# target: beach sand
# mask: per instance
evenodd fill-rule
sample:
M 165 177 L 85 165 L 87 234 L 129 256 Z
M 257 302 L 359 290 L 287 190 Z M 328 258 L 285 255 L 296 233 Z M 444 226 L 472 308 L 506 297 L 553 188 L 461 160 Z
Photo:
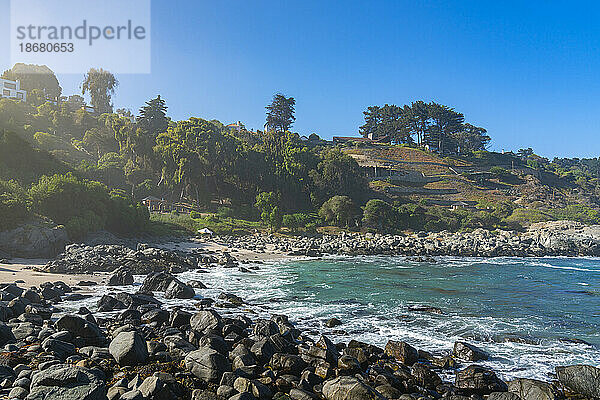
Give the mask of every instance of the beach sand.
M 109 275 L 100 273 L 92 275 L 86 274 L 73 275 L 48 273 L 35 270 L 35 268 L 40 268 L 44 266 L 48 260 L 38 259 L 13 259 L 7 264 L 0 264 L 0 283 L 14 283 L 18 281 L 20 287 L 25 287 L 38 286 L 45 282 L 52 282 L 61 281 L 70 286 L 75 286 L 81 281 L 90 281 L 100 283 L 106 280 Z

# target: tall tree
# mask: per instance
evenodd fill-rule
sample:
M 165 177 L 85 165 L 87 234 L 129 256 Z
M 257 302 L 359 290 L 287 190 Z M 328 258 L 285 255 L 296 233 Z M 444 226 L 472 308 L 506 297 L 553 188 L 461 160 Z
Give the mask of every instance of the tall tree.
M 477 151 L 485 150 L 491 139 L 487 134 L 486 129 L 467 123 L 465 123 L 459 131 L 455 132 L 452 136 L 456 145 L 456 152 L 460 154 L 468 154 Z
M 90 93 L 91 103 L 97 113 L 112 113 L 113 107 L 111 100 L 112 96 L 115 92 L 115 90 L 119 83 L 113 74 L 100 68 L 100 69 L 91 68 L 85 76 L 82 85 L 82 94 Z
M 464 122 L 464 115 L 453 110 L 453 108 L 433 102 L 432 101 L 429 105 L 430 116 L 433 122 L 429 129 L 429 144 L 437 149 L 440 154 L 445 154 L 446 150 L 445 146 L 453 134 L 461 130 Z
M 295 99 L 292 97 L 287 97 L 281 93 L 277 93 L 273 97 L 272 103 L 265 107 L 267 111 L 266 118 L 266 122 L 265 126 L 266 130 L 272 130 L 278 132 L 283 132 L 288 131 L 291 126 L 296 119 L 294 115 L 295 111 Z
M 412 141 L 409 122 L 403 108 L 393 105 L 385 104 L 383 107 L 373 106 L 364 111 L 365 124 L 359 128 L 359 132 L 365 137 L 368 137 L 376 141 L 387 142 L 408 143 Z
M 163 100 L 159 94 L 157 97 L 146 102 L 145 105 L 140 108 L 139 115 L 136 120 L 138 127 L 142 129 L 144 133 L 154 138 L 167 129 L 169 123 L 169 119 L 166 114 L 168 108 L 164 99 Z

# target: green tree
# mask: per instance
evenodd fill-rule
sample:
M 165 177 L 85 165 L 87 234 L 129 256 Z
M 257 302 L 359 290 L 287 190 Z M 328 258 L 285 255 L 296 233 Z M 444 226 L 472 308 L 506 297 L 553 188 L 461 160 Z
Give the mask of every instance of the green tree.
M 460 154 L 470 154 L 476 151 L 484 151 L 491 140 L 487 133 L 486 129 L 467 123 L 462 125 L 461 129 L 453 133 L 452 136 L 457 147 L 456 151 Z
M 464 115 L 453 110 L 455 109 L 433 102 L 432 101 L 429 105 L 430 118 L 432 119 L 432 123 L 429 128 L 428 137 L 428 143 L 430 148 L 434 149 L 441 154 L 445 154 L 447 150 L 446 146 L 450 140 L 453 134 L 461 130 L 464 122 Z
M 335 195 L 346 195 L 354 199 L 358 199 L 367 189 L 367 184 L 363 173 L 355 159 L 344 153 L 338 149 L 325 150 L 321 155 L 322 159 L 318 164 L 316 170 L 310 171 L 310 176 L 315 189 L 312 194 L 313 202 L 318 205 L 327 199 Z
M 364 226 L 375 229 L 381 232 L 388 232 L 397 228 L 398 224 L 398 212 L 393 206 L 386 202 L 378 199 L 371 199 L 366 204 L 364 208 L 362 222 Z
M 100 68 L 100 69 L 91 68 L 85 76 L 82 85 L 82 94 L 90 93 L 91 103 L 95 110 L 98 114 L 107 113 L 112 113 L 113 107 L 111 99 L 119 83 L 113 74 Z
M 168 108 L 164 99 L 163 100 L 159 94 L 157 97 L 146 102 L 145 105 L 140 108 L 139 113 L 140 114 L 136 119 L 137 126 L 147 135 L 154 139 L 161 133 L 167 130 L 169 123 L 169 119 L 166 114 Z
M 17 182 L 13 180 L 9 181 L 0 181 L 0 232 L 14 228 L 20 223 L 26 220 L 29 215 L 28 206 L 28 197 L 26 193 Z
M 357 213 L 357 209 L 352 199 L 347 196 L 340 196 L 338 195 L 331 198 L 324 203 L 319 210 L 319 216 L 327 222 L 335 224 L 337 226 L 342 226 L 349 227 L 352 223 Z
M 265 107 L 267 111 L 266 118 L 266 122 L 265 126 L 266 130 L 272 130 L 276 132 L 283 132 L 288 131 L 291 126 L 296 119 L 294 115 L 295 111 L 295 99 L 292 97 L 287 97 L 280 93 L 278 93 L 273 96 L 272 103 Z
M 256 197 L 255 207 L 261 212 L 261 220 L 270 227 L 271 231 L 277 231 L 281 227 L 282 221 L 282 215 L 279 203 L 279 195 L 273 192 L 261 192 Z

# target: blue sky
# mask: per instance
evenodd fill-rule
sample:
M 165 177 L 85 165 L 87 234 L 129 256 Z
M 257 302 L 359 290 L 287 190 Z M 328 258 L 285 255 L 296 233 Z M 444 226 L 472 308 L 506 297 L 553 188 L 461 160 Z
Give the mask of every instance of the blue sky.
M 493 139 L 491 150 L 516 150 L 521 147 L 531 147 L 543 156 L 596 157 L 600 155 L 599 123 L 600 99 L 600 5 L 593 2 L 531 1 L 527 2 L 453 1 L 214 1 L 153 0 L 152 5 L 152 73 L 148 75 L 117 75 L 120 83 L 114 102 L 116 107 L 126 107 L 135 111 L 148 99 L 160 94 L 165 98 L 172 118 L 185 119 L 194 116 L 230 123 L 241 119 L 248 127 L 260 129 L 264 123 L 264 107 L 278 90 L 297 99 L 297 121 L 292 129 L 306 135 L 315 132 L 324 137 L 357 135 L 363 111 L 369 105 L 391 103 L 401 105 L 416 100 L 435 101 L 454 107 L 465 115 L 468 122 L 487 128 Z M 65 94 L 78 93 L 82 75 L 58 75 Z M 4 39 L 0 45 L 0 68 L 8 69 L 8 45 Z M 0 18 L 2 37 L 8 38 L 8 16 L 4 13 Z M 0 0 L 1 9 L 8 9 L 9 0 Z

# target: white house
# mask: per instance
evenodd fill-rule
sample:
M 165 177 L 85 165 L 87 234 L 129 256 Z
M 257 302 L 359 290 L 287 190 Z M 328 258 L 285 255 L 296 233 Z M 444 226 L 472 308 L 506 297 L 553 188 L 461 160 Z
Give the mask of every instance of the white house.
M 5 79 L 0 78 L 0 85 L 1 97 L 26 101 L 27 92 L 20 89 L 20 81 L 13 81 Z

